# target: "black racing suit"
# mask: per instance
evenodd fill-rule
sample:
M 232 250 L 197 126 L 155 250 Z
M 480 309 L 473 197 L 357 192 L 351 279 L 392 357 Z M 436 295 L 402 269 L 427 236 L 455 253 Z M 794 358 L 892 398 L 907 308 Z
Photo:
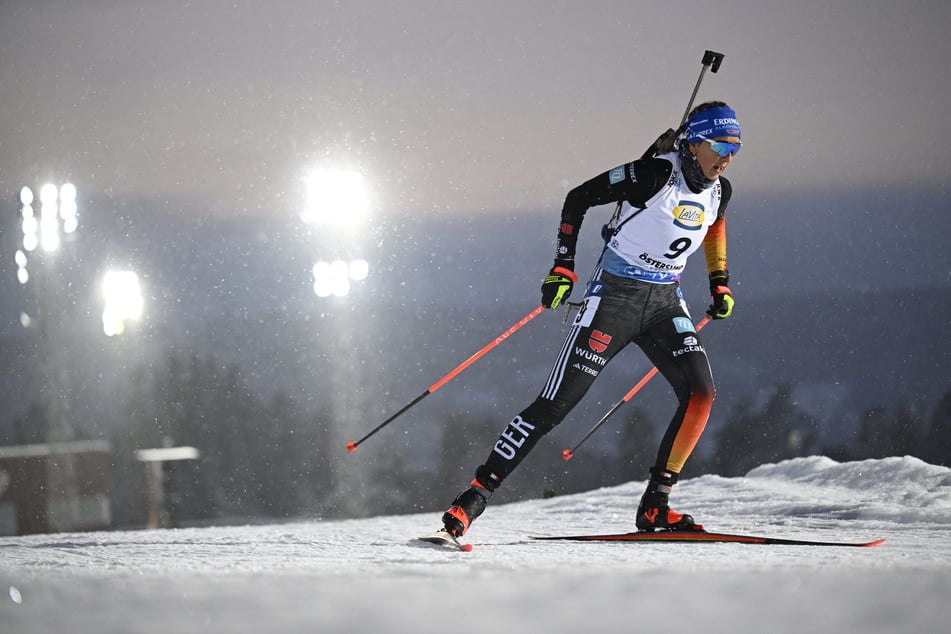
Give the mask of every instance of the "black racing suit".
M 639 346 L 673 388 L 679 403 L 658 450 L 654 469 L 679 474 L 702 432 L 707 420 L 715 392 L 710 366 L 694 325 L 690 318 L 678 283 L 655 283 L 612 275 L 599 266 L 588 285 L 585 298 L 543 390 L 536 399 L 506 426 L 485 462 L 475 473 L 483 487 L 494 490 L 523 460 L 542 436 L 560 423 L 580 400 L 613 356 L 632 342 Z M 673 165 L 664 159 L 646 159 L 623 166 L 623 180 L 618 171 L 606 172 L 572 190 L 566 198 L 561 219 L 556 264 L 572 266 L 578 232 L 586 211 L 593 206 L 625 201 L 642 210 L 657 192 L 671 184 Z M 720 177 L 720 203 L 714 224 L 722 222 L 731 193 L 730 182 Z M 606 239 L 619 230 L 617 213 L 612 223 L 605 226 Z

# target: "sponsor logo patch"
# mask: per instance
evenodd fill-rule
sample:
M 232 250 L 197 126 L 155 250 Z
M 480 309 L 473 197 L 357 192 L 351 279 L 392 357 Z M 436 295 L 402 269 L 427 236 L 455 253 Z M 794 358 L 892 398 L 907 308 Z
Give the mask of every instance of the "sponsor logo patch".
M 589 282 L 586 292 L 585 296 L 595 296 L 600 297 L 603 295 L 604 283 L 600 281 L 594 280 Z
M 589 346 L 594 352 L 601 353 L 605 352 L 613 337 L 598 330 L 594 330 L 589 339 Z
M 693 323 L 690 319 L 683 317 L 677 317 L 672 320 L 677 333 L 696 333 Z
M 703 205 L 694 201 L 681 201 L 673 211 L 674 224 L 679 227 L 691 231 L 701 229 L 704 224 L 705 212 Z
M 579 370 L 596 377 L 599 375 L 599 371 L 596 370 L 587 366 L 576 363 L 572 367 Z
M 603 367 L 605 366 L 608 360 L 607 358 L 599 355 L 580 346 L 575 346 L 575 354 L 579 357 Z
M 683 348 L 673 351 L 672 356 L 677 357 L 693 352 L 704 352 L 703 346 L 698 345 L 697 339 L 689 338 L 694 340 L 694 344 L 685 344 Z

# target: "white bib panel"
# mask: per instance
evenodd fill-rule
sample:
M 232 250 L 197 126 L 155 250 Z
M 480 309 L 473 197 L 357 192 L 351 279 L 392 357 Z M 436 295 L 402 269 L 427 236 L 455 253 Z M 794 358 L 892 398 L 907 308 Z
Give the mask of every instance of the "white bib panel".
M 603 269 L 614 275 L 662 284 L 678 282 L 685 267 L 688 256 L 700 247 L 709 227 L 716 219 L 721 197 L 720 181 L 698 194 L 691 191 L 682 178 L 679 158 L 676 152 L 657 157 L 670 161 L 673 167 L 668 183 L 649 201 L 644 209 L 638 209 L 625 201 L 606 229 L 613 234 L 608 240 L 600 263 Z

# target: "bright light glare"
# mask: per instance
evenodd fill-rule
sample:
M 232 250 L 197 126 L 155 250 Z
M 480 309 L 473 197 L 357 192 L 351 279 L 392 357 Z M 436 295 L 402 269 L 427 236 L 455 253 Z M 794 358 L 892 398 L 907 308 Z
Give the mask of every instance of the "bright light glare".
M 59 190 L 59 198 L 62 203 L 75 203 L 77 192 L 76 187 L 71 183 L 64 183 Z
M 43 250 L 47 252 L 53 252 L 59 249 L 61 242 L 58 232 L 54 230 L 45 230 L 41 233 L 40 240 L 40 245 Z
M 313 268 L 314 283 L 313 287 L 315 294 L 319 297 L 329 297 L 332 293 L 333 289 L 331 268 L 329 263 L 321 261 L 315 264 Z
M 41 199 L 44 201 L 41 208 L 39 226 L 40 230 L 40 245 L 44 251 L 51 252 L 59 248 L 60 244 L 60 238 L 58 228 L 57 209 L 55 193 L 51 202 L 42 196 L 44 192 L 48 193 L 48 187 L 52 187 L 55 192 L 55 186 L 45 186 L 41 192 Z
M 40 194 L 40 200 L 43 205 L 54 204 L 56 203 L 59 193 L 57 187 L 51 183 L 47 183 L 41 187 Z
M 31 205 L 33 198 L 32 192 L 28 187 L 24 187 L 21 191 L 21 200 L 23 203 L 21 210 L 22 219 L 23 245 L 26 250 L 31 252 L 36 249 L 39 243 L 38 231 L 39 229 L 39 223 L 35 216 L 33 207 Z
M 367 278 L 369 270 L 369 266 L 367 261 L 362 259 L 358 259 L 351 262 L 349 266 L 349 274 L 350 278 L 356 281 L 361 281 Z
M 305 179 L 307 191 L 304 207 L 301 211 L 301 217 L 306 223 L 321 224 L 330 224 L 348 227 L 353 227 L 360 223 L 367 213 L 369 206 L 368 195 L 362 176 L 358 172 L 350 170 L 316 170 Z
M 76 192 L 75 186 L 70 183 L 66 183 L 60 189 L 60 202 L 59 213 L 60 217 L 63 221 L 63 231 L 68 234 L 73 233 L 78 227 L 77 211 Z
M 351 289 L 351 280 L 360 281 L 367 277 L 369 265 L 366 260 L 358 259 L 348 263 L 342 260 L 338 260 L 331 262 L 321 261 L 316 263 L 313 268 L 314 283 L 313 287 L 315 294 L 319 297 L 326 297 L 333 296 L 342 297 L 348 295 Z
M 333 282 L 333 295 L 340 297 L 346 296 L 350 291 L 349 268 L 347 263 L 341 260 L 336 260 L 331 265 L 331 274 Z
M 138 277 L 133 271 L 109 271 L 103 279 L 103 290 L 105 298 L 105 305 L 102 317 L 104 333 L 108 336 L 120 335 L 125 331 L 125 320 L 134 320 L 140 318 L 143 312 L 144 304 Z
M 39 245 L 44 251 L 51 252 L 57 250 L 61 245 L 60 228 L 60 218 L 62 222 L 62 231 L 68 234 L 72 233 L 78 229 L 77 204 L 77 189 L 72 183 L 65 183 L 60 188 L 49 182 L 40 188 L 39 197 L 41 205 L 38 219 L 33 210 L 34 195 L 32 190 L 24 185 L 20 191 L 23 238 L 23 249 L 33 252 Z
M 38 238 L 35 232 L 31 233 L 25 233 L 23 243 L 24 249 L 31 252 L 37 248 L 38 244 Z
M 346 296 L 350 291 L 349 268 L 347 263 L 340 260 L 330 263 L 321 261 L 314 265 L 313 272 L 315 281 L 313 286 L 315 294 L 319 297 L 335 296 L 340 297 Z
M 29 280 L 29 274 L 27 268 L 28 260 L 26 255 L 23 251 L 18 249 L 15 254 L 15 261 L 18 267 L 17 276 L 20 284 L 26 284 Z

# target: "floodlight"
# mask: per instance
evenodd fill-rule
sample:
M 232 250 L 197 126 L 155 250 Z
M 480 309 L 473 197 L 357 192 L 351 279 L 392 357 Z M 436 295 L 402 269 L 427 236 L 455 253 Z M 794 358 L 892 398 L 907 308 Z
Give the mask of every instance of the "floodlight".
M 76 187 L 71 183 L 64 183 L 59 190 L 59 198 L 61 202 L 71 202 L 75 203 L 77 192 Z
M 315 294 L 319 297 L 329 297 L 332 293 L 331 271 L 329 263 L 321 261 L 315 264 L 313 268 L 314 283 L 313 287 Z
M 38 236 L 39 224 L 34 213 L 34 210 L 31 204 L 33 201 L 33 194 L 29 187 L 22 187 L 20 196 L 22 204 L 21 211 L 22 221 L 21 226 L 23 234 L 23 246 L 28 251 L 33 251 L 38 245 Z
M 60 203 L 59 208 L 59 215 L 63 222 L 63 231 L 68 234 L 72 233 L 78 228 L 76 193 L 76 187 L 70 183 L 66 183 L 60 187 L 59 194 Z
M 23 251 L 18 249 L 15 254 L 15 261 L 18 267 L 17 274 L 17 278 L 21 285 L 27 283 L 29 279 L 29 274 L 27 268 L 28 259 L 26 255 Z
M 60 247 L 61 241 L 58 233 L 54 230 L 46 230 L 41 233 L 40 240 L 40 245 L 43 250 L 47 252 L 54 252 Z
M 367 278 L 369 270 L 369 266 L 367 261 L 363 259 L 357 259 L 350 262 L 349 267 L 349 275 L 352 280 L 357 281 L 361 281 Z
M 349 294 L 351 287 L 351 279 L 355 280 L 364 279 L 360 277 L 362 267 L 356 262 L 348 262 L 341 260 L 336 260 L 332 262 L 321 261 L 316 263 L 313 268 L 314 283 L 313 287 L 315 294 L 319 297 L 327 297 L 332 296 L 343 297 Z M 367 276 L 364 271 L 363 277 Z M 353 275 L 356 271 L 357 276 Z
M 50 182 L 41 187 L 40 192 L 40 200 L 43 205 L 51 205 L 56 203 L 59 193 L 58 188 Z
M 103 277 L 103 292 L 105 296 L 105 305 L 102 316 L 104 333 L 108 336 L 118 335 L 124 332 L 126 320 L 134 320 L 140 318 L 143 312 L 144 303 L 138 277 L 133 271 L 110 271 Z
M 331 265 L 331 272 L 333 288 L 333 294 L 338 297 L 346 296 L 350 291 L 349 268 L 348 264 L 341 260 L 336 260 Z
M 350 170 L 331 170 L 319 169 L 312 172 L 305 180 L 307 191 L 305 203 L 300 215 L 305 222 L 315 224 L 327 224 L 348 227 L 352 227 L 359 223 L 366 214 L 369 207 L 368 195 L 363 178 L 358 172 Z
M 47 184 L 41 188 L 40 193 L 41 206 L 39 224 L 39 242 L 42 249 L 47 252 L 55 251 L 60 245 L 59 229 L 57 216 L 58 212 L 57 200 L 58 196 L 58 190 L 55 185 Z
M 25 232 L 24 236 L 23 245 L 24 249 L 31 252 L 37 248 L 38 244 L 38 238 L 35 232 L 29 233 Z

